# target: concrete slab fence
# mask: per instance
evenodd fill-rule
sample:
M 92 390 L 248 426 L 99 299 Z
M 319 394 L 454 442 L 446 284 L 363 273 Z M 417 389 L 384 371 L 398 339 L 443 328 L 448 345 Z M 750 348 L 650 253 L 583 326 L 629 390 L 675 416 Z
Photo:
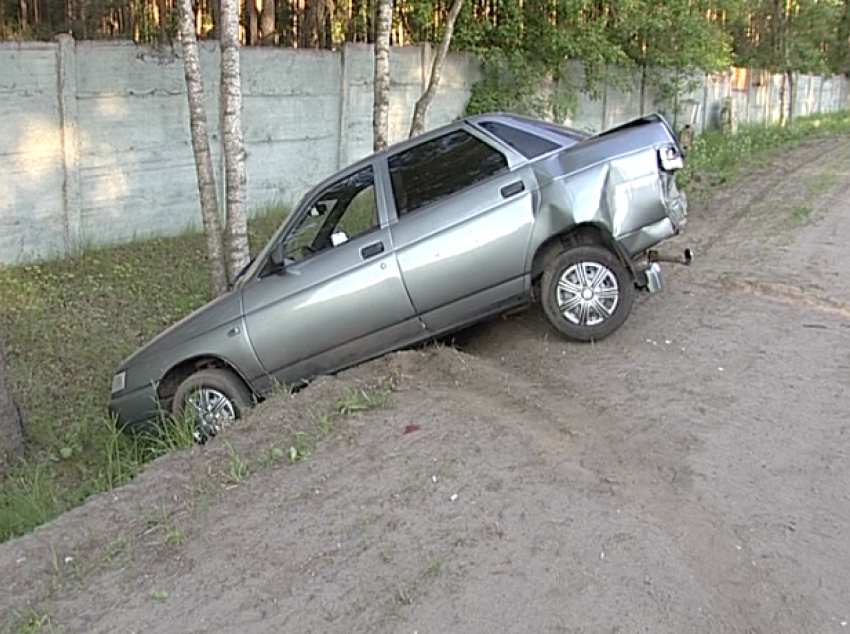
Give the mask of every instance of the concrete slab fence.
M 180 48 L 163 50 L 117 41 L 76 41 L 65 34 L 53 42 L 0 42 L 0 263 L 19 263 L 64 256 L 86 246 L 115 244 L 153 235 L 173 235 L 201 224 Z M 371 152 L 373 53 L 369 45 L 349 44 L 336 51 L 252 48 L 242 49 L 243 124 L 247 155 L 249 207 L 256 212 L 271 206 L 292 205 L 316 182 Z M 691 96 L 702 104 L 698 128 L 710 127 L 719 115 L 719 103 L 729 94 L 735 98 L 739 122 L 777 120 L 779 78 L 761 75 L 738 91 L 731 75 L 705 77 Z M 405 139 L 415 103 L 426 86 L 434 51 L 429 45 L 392 49 L 390 128 L 392 141 Z M 481 68 L 474 57 L 450 54 L 440 89 L 429 113 L 429 128 L 447 123 L 462 115 Z M 567 123 L 596 132 L 641 114 L 635 90 L 608 90 L 599 101 L 581 96 L 577 110 Z M 796 81 L 794 107 L 798 115 L 847 109 L 850 95 L 846 78 L 799 76 Z M 213 155 L 222 184 L 219 124 L 219 50 L 216 42 L 200 43 Z M 649 110 L 659 107 L 650 94 L 644 107 Z

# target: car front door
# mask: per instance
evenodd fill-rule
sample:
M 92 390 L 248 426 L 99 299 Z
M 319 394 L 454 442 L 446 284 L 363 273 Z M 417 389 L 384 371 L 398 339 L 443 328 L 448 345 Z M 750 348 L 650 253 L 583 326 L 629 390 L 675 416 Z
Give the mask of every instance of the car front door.
M 269 374 L 280 382 L 289 382 L 336 370 L 389 349 L 398 340 L 411 339 L 423 331 L 405 290 L 383 212 L 379 214 L 380 182 L 376 186 L 373 167 L 369 166 L 341 178 L 322 190 L 297 212 L 301 216 L 280 238 L 276 264 L 270 259 L 263 272 L 243 289 L 243 301 L 247 331 L 260 362 Z
M 478 316 L 521 301 L 526 290 L 525 265 L 534 223 L 533 198 L 536 182 L 532 169 L 526 165 L 510 171 L 505 154 L 463 129 L 458 129 L 391 156 L 388 163 L 398 221 L 392 225 L 392 235 L 405 283 L 413 304 L 430 331 L 436 333 L 472 321 Z

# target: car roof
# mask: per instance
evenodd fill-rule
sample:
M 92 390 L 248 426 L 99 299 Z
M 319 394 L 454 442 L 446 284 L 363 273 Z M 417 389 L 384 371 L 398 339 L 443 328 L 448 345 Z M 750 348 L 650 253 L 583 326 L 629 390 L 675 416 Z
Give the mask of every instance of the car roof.
M 467 126 L 471 126 L 486 133 L 486 128 L 481 125 L 490 122 L 504 124 L 521 129 L 540 137 L 552 140 L 553 130 L 557 129 L 564 134 L 574 137 L 578 140 L 591 136 L 584 132 L 558 124 L 516 114 L 500 112 L 492 112 L 467 116 L 435 128 L 415 137 L 399 141 L 389 146 L 384 150 L 372 153 L 336 172 L 330 177 L 315 187 L 321 187 L 328 181 L 334 180 L 343 174 L 356 171 L 368 165 L 379 158 L 388 156 L 416 146 L 455 130 L 462 129 Z

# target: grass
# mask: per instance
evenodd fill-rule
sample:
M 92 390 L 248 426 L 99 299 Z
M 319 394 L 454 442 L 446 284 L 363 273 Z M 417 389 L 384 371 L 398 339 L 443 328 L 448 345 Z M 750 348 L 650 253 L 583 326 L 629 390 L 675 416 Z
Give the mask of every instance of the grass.
M 229 458 L 229 478 L 232 484 L 242 484 L 250 474 L 251 470 L 249 462 L 235 450 L 231 443 L 224 438 L 223 441 L 228 450 Z
M 111 377 L 118 363 L 134 349 L 211 298 L 203 235 L 191 232 L 175 238 L 158 238 L 111 248 L 89 249 L 72 258 L 35 265 L 0 268 L 0 338 L 4 343 L 14 383 L 16 401 L 23 412 L 28 448 L 25 460 L 0 481 L 0 542 L 27 532 L 96 493 L 108 490 L 129 480 L 143 463 L 170 450 L 191 444 L 190 433 L 177 427 L 157 441 L 135 440 L 117 432 L 105 409 Z M 276 230 L 286 210 L 269 210 L 252 219 L 249 233 L 255 250 Z
M 688 190 L 692 199 L 699 200 L 709 196 L 714 189 L 733 185 L 746 171 L 769 164 L 778 152 L 787 150 L 805 141 L 840 134 L 850 133 L 850 112 L 842 112 L 796 118 L 789 126 L 748 125 L 740 127 L 737 134 L 730 135 L 717 131 L 709 131 L 699 135 L 688 154 L 685 169 L 678 174 L 677 182 L 680 187 Z M 821 187 L 828 190 L 828 183 L 822 183 Z
M 810 204 L 806 203 L 798 203 L 792 207 L 791 214 L 792 222 L 798 226 L 806 224 L 809 220 L 814 210 Z
M 810 188 L 813 195 L 819 196 L 830 190 L 836 184 L 836 178 L 835 174 L 829 173 L 820 173 L 811 184 Z
M 19 634 L 38 634 L 50 632 L 53 632 L 52 620 L 49 614 L 45 613 L 33 612 L 24 620 L 19 629 Z

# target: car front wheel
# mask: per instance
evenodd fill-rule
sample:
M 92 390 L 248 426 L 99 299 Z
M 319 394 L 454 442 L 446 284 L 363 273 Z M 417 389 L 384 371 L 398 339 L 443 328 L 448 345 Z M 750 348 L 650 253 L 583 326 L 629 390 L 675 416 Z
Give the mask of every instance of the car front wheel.
M 193 374 L 183 381 L 176 392 L 172 407 L 172 414 L 179 420 L 191 421 L 196 441 L 201 444 L 218 435 L 225 426 L 242 417 L 252 404 L 251 392 L 242 380 L 231 371 L 222 369 L 206 369 Z
M 600 340 L 612 334 L 626 321 L 634 302 L 635 288 L 629 272 L 616 255 L 602 246 L 591 245 L 568 248 L 545 269 L 541 283 L 541 303 L 548 321 L 566 337 L 580 341 Z

